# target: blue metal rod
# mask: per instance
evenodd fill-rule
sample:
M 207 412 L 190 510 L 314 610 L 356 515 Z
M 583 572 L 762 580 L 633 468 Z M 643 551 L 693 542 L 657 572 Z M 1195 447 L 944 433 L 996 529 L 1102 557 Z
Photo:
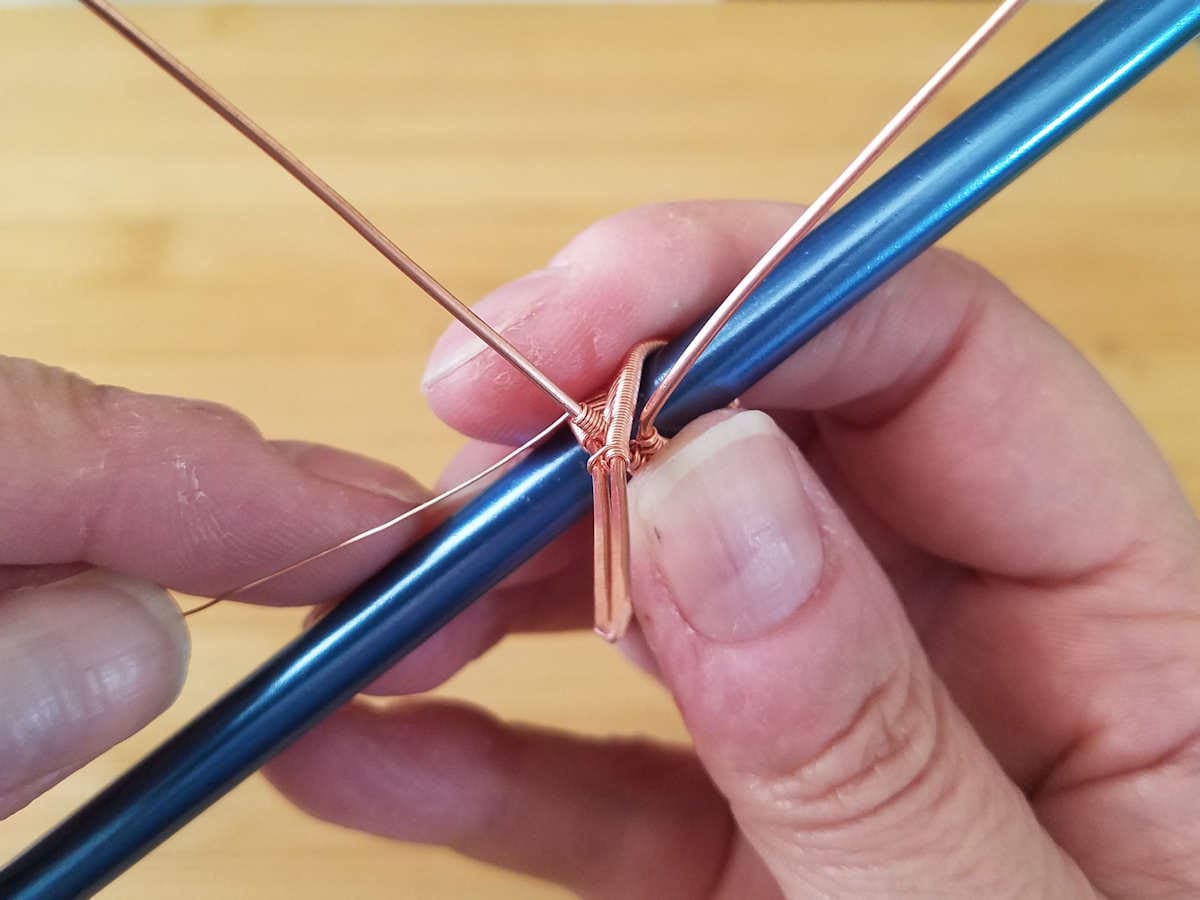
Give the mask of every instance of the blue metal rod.
M 355 591 L 344 602 L 0 873 L 0 896 L 14 900 L 81 897 L 94 893 L 450 620 L 584 513 L 591 499 L 584 454 L 565 432 L 527 458 L 493 487 Z M 1200 0 L 1109 0 L 869 188 L 800 244 L 757 290 L 699 360 L 659 418 L 668 434 L 697 416 L 730 402 L 1141 78 L 1200 31 Z M 685 344 L 681 338 L 662 350 L 650 369 L 656 379 Z

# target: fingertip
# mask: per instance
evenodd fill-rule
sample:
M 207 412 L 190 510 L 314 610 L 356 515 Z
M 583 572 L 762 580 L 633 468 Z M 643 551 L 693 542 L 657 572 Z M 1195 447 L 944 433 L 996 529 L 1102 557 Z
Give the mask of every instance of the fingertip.
M 6 424 L 0 481 L 10 489 L 0 492 L 0 541 L 8 563 L 60 566 L 80 562 L 128 573 L 198 596 L 222 596 L 390 520 L 428 496 L 410 477 L 389 466 L 332 448 L 294 442 L 271 445 L 245 416 L 212 402 L 140 394 L 117 387 L 97 386 L 77 376 L 30 362 L 0 357 L 0 402 Z M 255 598 L 311 603 L 344 591 L 383 564 L 428 523 L 416 518 L 303 571 L 304 579 L 275 581 Z
M 180 607 L 168 591 L 153 583 L 119 573 L 94 568 L 73 577 L 74 586 L 79 589 L 100 591 L 112 589 L 132 599 L 146 613 L 143 621 L 150 625 L 161 650 L 158 655 L 161 662 L 160 677 L 155 680 L 164 686 L 160 713 L 172 703 L 182 688 L 190 659 L 191 649 L 190 633 Z
M 150 583 L 111 572 L 92 569 L 57 582 L 11 591 L 0 603 L 0 722 L 0 756 L 6 763 L 0 778 L 0 816 L 12 812 L 39 792 L 153 720 L 173 702 L 183 685 L 191 644 L 179 610 L 165 590 Z
M 981 885 L 1023 884 L 1011 860 L 1051 861 L 1050 884 L 1077 885 L 1076 872 L 1060 863 L 1024 799 L 979 742 L 930 668 L 891 584 L 787 436 L 764 413 L 744 412 L 694 424 L 662 460 L 634 479 L 630 498 L 644 549 L 635 550 L 638 608 L 648 639 L 708 771 L 730 802 L 736 818 L 786 892 L 799 884 L 795 872 L 841 896 L 870 894 L 875 873 L 897 871 L 897 860 L 922 859 L 917 884 L 956 885 L 964 895 Z
M 453 844 L 480 830 L 482 815 L 500 801 L 494 768 L 506 750 L 505 733 L 495 719 L 478 708 L 446 701 L 370 706 L 359 701 L 339 710 L 269 763 L 263 771 L 272 785 L 303 810 L 322 819 L 399 840 Z
M 531 422 L 551 419 L 556 409 L 519 371 L 456 321 L 444 332 L 435 345 L 422 378 L 421 389 L 436 414 L 454 428 L 466 434 L 486 440 L 508 442 L 520 436 Z M 566 360 L 565 356 L 579 353 L 564 337 L 564 330 L 570 332 L 569 307 L 574 274 L 568 266 L 555 266 L 530 273 L 496 288 L 472 308 L 495 331 L 501 334 L 538 368 L 548 372 L 570 391 L 578 387 L 578 359 Z M 481 386 L 487 397 L 481 398 Z
M 201 585 L 179 584 L 189 592 L 269 605 L 311 604 L 344 594 L 431 526 L 431 520 L 422 513 L 396 521 L 430 498 L 430 492 L 407 472 L 386 462 L 332 446 L 292 439 L 265 442 L 257 459 L 230 474 L 226 484 L 238 487 L 238 501 L 224 504 L 236 515 L 237 530 L 247 537 L 212 562 Z M 372 530 L 389 522 L 394 524 L 378 532 Z M 252 491 L 270 499 L 267 506 Z M 356 540 L 370 529 L 373 533 Z
M 571 270 L 567 265 L 557 265 L 528 273 L 495 289 L 473 306 L 473 311 L 491 328 L 518 344 L 527 335 L 529 322 L 560 294 L 570 280 Z M 427 391 L 479 357 L 489 352 L 487 346 L 460 323 L 453 322 L 435 344 L 422 379 L 422 388 Z M 522 351 L 533 357 L 540 352 L 539 348 L 521 346 Z
M 474 309 L 573 397 L 581 400 L 601 391 L 631 347 L 642 340 L 673 335 L 689 326 L 696 316 L 713 306 L 797 214 L 797 208 L 780 204 L 698 201 L 642 207 L 617 213 L 586 228 L 555 256 L 550 266 L 498 288 Z M 433 411 L 458 430 L 483 440 L 510 442 L 550 420 L 558 409 L 511 366 L 456 324 L 437 343 L 422 385 Z

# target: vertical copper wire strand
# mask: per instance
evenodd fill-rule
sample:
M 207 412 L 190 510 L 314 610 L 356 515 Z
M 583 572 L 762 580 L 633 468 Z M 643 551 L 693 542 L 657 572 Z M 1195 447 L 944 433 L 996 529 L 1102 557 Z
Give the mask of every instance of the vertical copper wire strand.
M 648 398 L 640 418 L 641 431 L 652 433 L 654 421 L 671 395 L 698 358 L 746 299 L 777 265 L 818 223 L 847 191 L 878 158 L 932 98 L 1019 9 L 1027 0 L 1005 0 L 968 39 L 916 92 L 817 199 L 755 264 L 705 322 Z
M 645 360 L 649 354 L 663 345 L 662 340 L 638 343 L 627 356 L 610 389 L 604 411 L 606 426 L 605 440 L 589 460 L 588 468 L 593 480 L 593 534 L 595 631 L 609 642 L 619 640 L 627 629 L 633 615 L 630 567 L 630 539 L 627 482 L 636 463 L 632 433 Z
M 352 204 L 277 140 L 105 0 L 79 0 L 84 5 L 273 160 L 324 203 L 390 262 L 485 344 L 500 355 L 549 396 L 573 419 L 583 419 L 585 409 L 511 344 L 413 260 Z

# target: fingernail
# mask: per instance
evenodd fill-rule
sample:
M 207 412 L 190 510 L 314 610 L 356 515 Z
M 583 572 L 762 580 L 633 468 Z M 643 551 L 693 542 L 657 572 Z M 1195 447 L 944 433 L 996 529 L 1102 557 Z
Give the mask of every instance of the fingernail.
M 326 445 L 297 441 L 276 441 L 275 445 L 293 464 L 309 473 L 329 481 L 363 490 L 413 505 L 423 502 L 429 497 L 428 491 L 407 473 L 384 462 Z
M 520 346 L 520 333 L 522 325 L 533 317 L 546 300 L 559 292 L 568 275 L 567 266 L 552 266 L 533 272 L 499 287 L 474 306 L 474 311 L 493 329 Z M 425 389 L 470 364 L 489 348 L 480 340 L 456 322 L 438 341 L 422 380 L 422 388 Z
M 730 416 L 692 437 L 685 430 L 664 456 L 634 478 L 630 488 L 634 519 L 659 577 L 684 619 L 698 632 L 714 640 L 726 642 L 748 640 L 766 634 L 791 616 L 815 590 L 822 576 L 824 555 L 817 515 L 804 489 L 796 448 L 768 415 L 750 410 Z

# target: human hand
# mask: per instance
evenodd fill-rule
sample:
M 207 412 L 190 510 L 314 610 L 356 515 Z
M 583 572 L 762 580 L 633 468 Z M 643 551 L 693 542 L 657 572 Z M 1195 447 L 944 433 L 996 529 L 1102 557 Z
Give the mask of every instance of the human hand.
M 428 496 L 414 481 L 391 467 L 319 445 L 263 441 L 246 419 L 216 405 L 96 386 L 70 374 L 25 360 L 0 357 L 0 680 L 0 818 L 7 816 L 93 757 L 140 728 L 171 702 L 183 681 L 189 650 L 187 630 L 173 601 L 159 584 L 201 595 L 217 595 L 397 514 Z M 305 569 L 301 578 L 283 577 L 243 597 L 268 604 L 336 597 L 394 554 L 420 525 L 414 522 Z
M 597 741 L 498 723 L 480 711 L 441 702 L 349 706 L 271 765 L 269 777 L 302 807 L 336 822 L 401 839 L 433 842 L 603 898 L 931 897 L 1175 897 L 1200 893 L 1195 851 L 1200 845 L 1200 565 L 1197 521 L 1152 442 L 1084 359 L 988 274 L 938 250 L 909 266 L 749 392 L 743 405 L 763 412 L 715 413 L 692 424 L 631 485 L 638 633 L 629 639 L 673 694 L 694 740 L 694 753 L 635 741 Z M 587 229 L 544 270 L 499 289 L 478 308 L 576 397 L 596 393 L 635 341 L 676 332 L 712 306 L 797 212 L 769 204 L 693 203 L 629 211 Z M 512 630 L 585 626 L 590 609 L 588 540 L 579 531 L 470 609 L 375 686 L 377 693 L 408 693 L 431 686 Z M 425 390 L 442 418 L 484 442 L 530 434 L 553 413 L 535 390 L 454 328 L 435 349 Z

